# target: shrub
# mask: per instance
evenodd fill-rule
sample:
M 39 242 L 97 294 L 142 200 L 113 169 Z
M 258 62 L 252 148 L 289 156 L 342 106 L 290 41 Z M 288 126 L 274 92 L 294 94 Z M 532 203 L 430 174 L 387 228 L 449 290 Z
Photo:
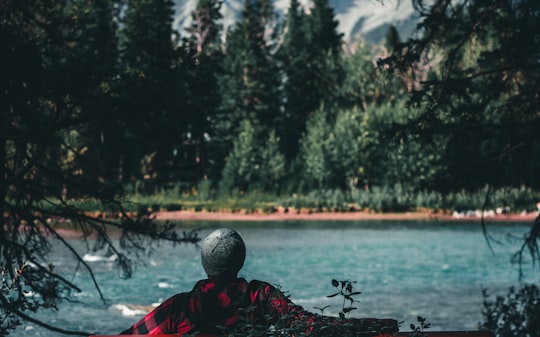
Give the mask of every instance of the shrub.
M 491 300 L 486 289 L 483 290 L 483 297 L 484 297 L 482 314 L 483 314 L 485 321 L 479 325 L 481 329 L 492 331 L 496 337 L 535 337 L 540 336 L 540 289 L 534 284 L 525 284 L 518 290 L 511 286 L 506 297 L 496 295 L 495 300 Z

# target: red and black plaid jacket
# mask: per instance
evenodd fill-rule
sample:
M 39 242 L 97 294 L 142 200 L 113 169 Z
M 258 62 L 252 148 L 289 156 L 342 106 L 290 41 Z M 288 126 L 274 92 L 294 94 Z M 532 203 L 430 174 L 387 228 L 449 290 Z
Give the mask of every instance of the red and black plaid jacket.
M 390 319 L 355 319 L 341 320 L 337 318 L 313 314 L 294 304 L 281 292 L 269 284 L 261 281 L 254 280 L 248 283 L 245 279 L 241 278 L 226 282 L 221 280 L 209 278 L 198 282 L 190 293 L 182 293 L 172 296 L 148 314 L 141 320 L 120 334 L 155 334 L 192 333 L 215 334 L 232 329 L 266 328 L 270 327 L 288 329 L 302 329 L 308 332 L 312 332 L 319 326 L 335 325 L 345 327 L 355 334 L 362 332 L 377 334 L 381 332 L 398 332 L 398 326 L 397 321 Z

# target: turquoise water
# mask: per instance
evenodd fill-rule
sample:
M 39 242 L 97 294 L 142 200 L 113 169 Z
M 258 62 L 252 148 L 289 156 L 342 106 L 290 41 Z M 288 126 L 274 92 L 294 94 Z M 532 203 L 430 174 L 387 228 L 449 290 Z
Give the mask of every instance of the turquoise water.
M 341 306 L 339 299 L 325 297 L 335 290 L 331 285 L 331 278 L 356 280 L 354 288 L 363 293 L 357 297 L 356 310 L 352 312 L 351 317 L 390 317 L 404 322 L 402 331 L 408 331 L 409 323 L 416 323 L 417 315 L 425 316 L 432 325 L 432 330 L 457 330 L 476 329 L 481 319 L 482 289 L 486 288 L 492 293 L 505 294 L 508 286 L 519 285 L 517 267 L 510 263 L 511 256 L 518 248 L 521 242 L 508 240 L 508 235 L 522 236 L 530 225 L 489 224 L 489 233 L 503 244 L 493 243 L 493 252 L 489 249 L 478 223 L 380 222 L 304 222 L 217 223 L 213 222 L 197 223 L 203 237 L 215 228 L 223 226 L 236 228 L 243 236 L 248 250 L 246 263 L 240 275 L 249 280 L 256 278 L 278 285 L 289 294 L 293 301 L 308 310 L 318 312 L 313 308 L 331 305 L 324 314 L 336 316 Z M 153 305 L 178 292 L 189 291 L 197 280 L 205 277 L 200 263 L 199 246 L 162 244 L 152 255 L 139 264 L 132 278 L 127 280 L 121 279 L 112 261 L 102 258 L 98 252 L 86 255 L 87 263 L 94 268 L 95 276 L 107 301 L 104 305 L 92 285 L 89 275 L 80 267 L 74 274 L 74 259 L 60 250 L 51 256 L 59 271 L 69 271 L 73 281 L 82 287 L 82 292 L 73 295 L 74 302 L 63 302 L 59 311 L 42 313 L 37 316 L 50 324 L 69 330 L 79 330 L 104 334 L 115 334 L 128 327 L 142 317 L 143 313 L 128 309 L 128 305 Z M 14 336 L 55 336 L 59 335 L 28 323 L 15 332 Z M 538 273 L 526 264 L 525 280 L 538 280 Z M 74 241 L 85 255 L 84 246 Z

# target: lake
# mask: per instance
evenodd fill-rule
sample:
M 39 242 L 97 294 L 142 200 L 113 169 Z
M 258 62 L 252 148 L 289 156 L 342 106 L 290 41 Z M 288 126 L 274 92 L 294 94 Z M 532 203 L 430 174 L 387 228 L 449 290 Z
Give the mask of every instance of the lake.
M 508 235 L 521 236 L 529 229 L 529 223 L 488 223 L 489 234 L 502 243 L 492 242 L 493 251 L 488 247 L 479 222 L 375 221 L 289 221 L 284 222 L 212 222 L 184 223 L 188 227 L 200 226 L 202 238 L 218 226 L 236 228 L 243 235 L 247 248 L 246 264 L 239 275 L 248 279 L 260 279 L 278 286 L 289 294 L 292 301 L 313 312 L 320 312 L 313 307 L 331 306 L 324 311 L 324 315 L 337 315 L 341 307 L 340 298 L 326 298 L 335 291 L 331 284 L 332 279 L 356 281 L 354 289 L 362 292 L 350 317 L 393 318 L 403 322 L 401 331 L 409 331 L 409 323 L 415 323 L 419 314 L 432 324 L 432 330 L 475 330 L 482 319 L 482 288 L 494 294 L 506 294 L 508 286 L 519 285 L 517 266 L 511 264 L 511 256 L 522 242 L 509 240 Z M 145 314 L 127 306 L 132 305 L 151 305 L 162 301 L 176 293 L 191 290 L 196 281 L 205 277 L 200 261 L 200 247 L 188 244 L 177 246 L 163 244 L 138 266 L 132 278 L 125 280 L 120 278 L 113 262 L 96 253 L 86 255 L 87 263 L 92 266 L 107 303 L 101 302 L 88 274 L 81 268 L 75 269 L 74 259 L 57 250 L 51 257 L 59 272 L 67 272 L 70 279 L 82 288 L 82 292 L 74 294 L 72 302 L 62 302 L 58 312 L 42 312 L 36 316 L 51 324 L 69 330 L 79 330 L 103 334 L 115 334 L 130 326 Z M 59 336 L 33 324 L 28 323 L 14 332 L 14 336 Z M 525 281 L 538 281 L 538 271 L 533 271 L 530 264 L 525 264 Z M 84 256 L 84 246 L 75 241 L 81 250 Z

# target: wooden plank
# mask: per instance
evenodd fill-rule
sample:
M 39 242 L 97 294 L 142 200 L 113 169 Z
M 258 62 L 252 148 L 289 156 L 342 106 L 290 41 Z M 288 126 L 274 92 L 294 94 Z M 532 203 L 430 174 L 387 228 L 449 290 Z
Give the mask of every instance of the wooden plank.
M 494 337 L 493 333 L 486 331 L 425 331 L 424 334 L 427 337 Z M 409 332 L 400 332 L 397 334 L 381 334 L 376 337 L 392 337 L 401 336 L 406 337 L 412 334 Z M 148 336 L 157 337 L 169 337 L 174 336 L 181 337 L 181 334 L 175 334 L 173 335 L 170 334 L 166 335 L 136 335 L 139 337 L 150 337 Z M 126 335 L 92 335 L 88 337 L 121 337 Z M 197 335 L 197 337 L 218 337 L 220 336 L 214 335 Z
M 424 331 L 424 335 L 427 337 L 494 337 L 493 333 L 486 331 Z M 412 333 L 399 332 L 396 336 L 410 336 Z M 389 337 L 396 335 L 388 335 Z

